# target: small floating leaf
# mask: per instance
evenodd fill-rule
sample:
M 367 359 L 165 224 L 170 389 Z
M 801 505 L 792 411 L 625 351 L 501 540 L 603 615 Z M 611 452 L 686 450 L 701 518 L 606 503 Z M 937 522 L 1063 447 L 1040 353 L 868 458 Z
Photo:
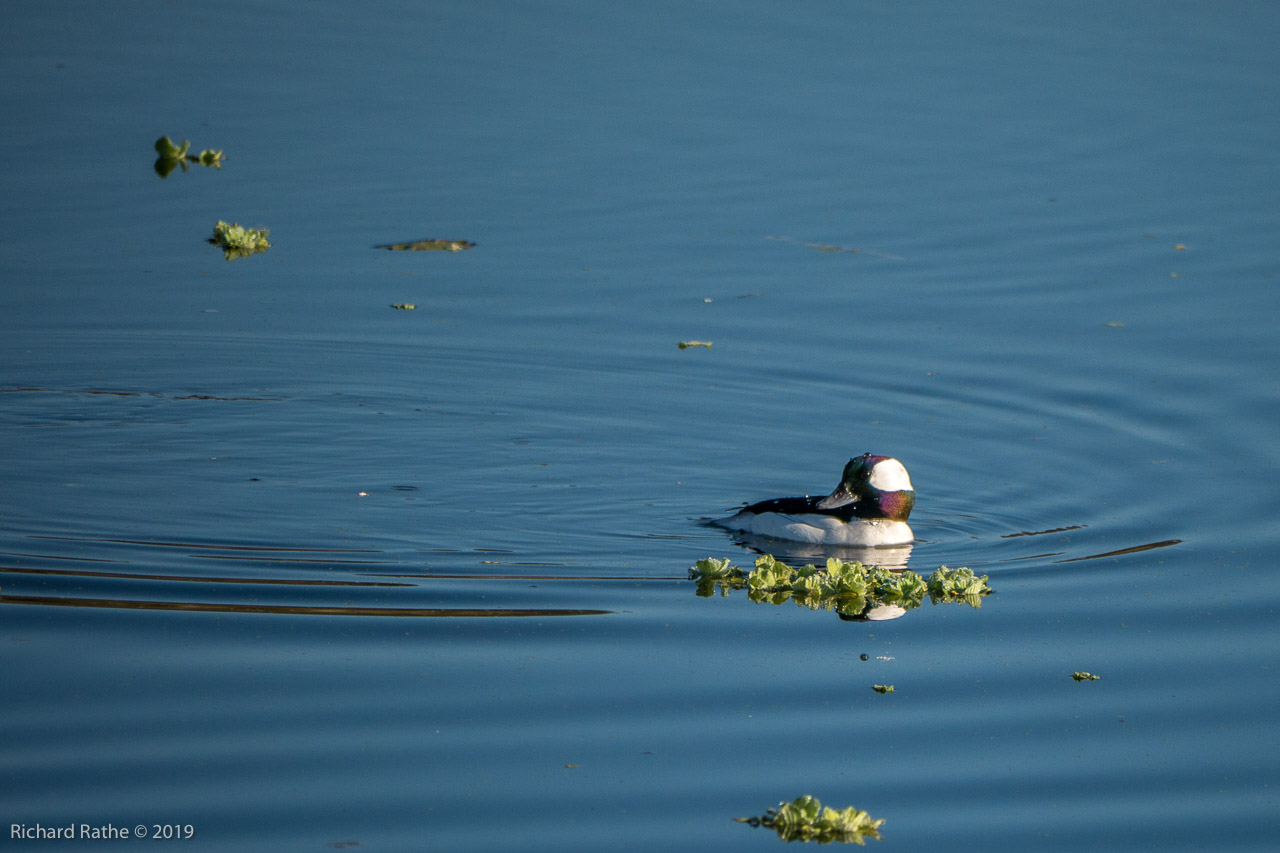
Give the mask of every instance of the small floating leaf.
M 696 347 L 701 347 L 709 349 L 712 348 L 712 342 L 706 341 L 691 340 L 687 341 L 682 341 L 677 344 L 678 348 L 683 350 L 684 349 Z
M 181 146 L 175 145 L 167 135 L 156 141 L 155 146 L 155 150 L 161 159 L 170 160 L 180 160 L 185 157 L 190 146 L 190 140 L 184 140 Z
M 1101 677 L 1088 672 L 1080 671 L 1073 672 L 1072 677 L 1076 682 L 1097 680 Z
M 473 248 L 477 245 L 472 242 L 461 240 L 426 239 L 418 241 L 374 246 L 379 249 L 406 251 L 442 251 L 457 252 Z
M 185 139 L 180 146 L 176 144 L 166 135 L 155 142 L 154 147 L 159 156 L 154 165 L 154 169 L 161 178 L 165 178 L 175 169 L 181 167 L 184 171 L 188 171 L 188 162 L 201 164 L 207 167 L 214 167 L 220 170 L 223 155 L 221 150 L 207 149 L 196 155 L 188 153 L 191 142 Z
M 187 168 L 186 153 L 190 145 L 189 141 L 184 140 L 180 146 L 173 143 L 169 137 L 165 136 L 155 142 L 154 147 L 159 156 L 154 165 L 154 169 L 161 178 L 165 178 L 175 169 L 181 167 L 185 172 Z
M 406 303 L 401 303 L 399 304 L 393 304 L 390 306 L 394 309 L 403 310 L 414 310 L 416 306 L 414 304 Z
M 728 578 L 740 579 L 744 576 L 740 569 L 731 565 L 728 558 L 705 558 L 698 561 L 690 570 L 691 577 L 719 579 Z
M 196 160 L 203 165 L 215 167 L 221 170 L 222 150 L 205 149 Z
M 783 802 L 760 817 L 738 818 L 734 820 L 755 827 L 772 828 L 784 841 L 815 841 L 822 844 L 834 842 L 864 844 L 866 839 L 882 840 L 879 829 L 885 820 L 871 818 L 869 814 L 851 806 L 842 810 L 822 806 L 818 799 L 809 795 L 804 795 L 790 802 Z
M 697 596 L 710 597 L 718 587 L 722 596 L 727 596 L 730 588 L 736 588 L 745 583 L 746 574 L 736 566 L 731 566 L 729 559 L 705 558 L 698 561 L 689 571 L 689 577 L 697 582 Z
M 875 684 L 872 689 L 879 694 L 887 694 L 892 693 L 896 690 L 893 685 L 885 685 Z
M 246 228 L 238 224 L 219 221 L 214 228 L 214 236 L 208 242 L 223 249 L 227 261 L 267 251 L 270 247 L 268 240 L 269 230 Z

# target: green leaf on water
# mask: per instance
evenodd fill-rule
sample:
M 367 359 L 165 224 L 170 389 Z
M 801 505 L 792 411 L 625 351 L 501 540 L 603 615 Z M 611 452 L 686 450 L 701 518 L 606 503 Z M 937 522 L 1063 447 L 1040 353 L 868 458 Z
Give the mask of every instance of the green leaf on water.
M 872 689 L 879 694 L 889 694 L 895 692 L 895 689 L 893 685 L 887 685 L 875 684 Z
M 1099 680 L 1100 676 L 1088 672 L 1080 671 L 1072 673 L 1072 677 L 1076 682 L 1086 681 Z
M 222 150 L 206 149 L 198 155 L 188 153 L 191 144 L 189 140 L 185 140 L 179 145 L 174 143 L 170 137 L 165 136 L 155 142 L 154 147 L 158 156 L 153 168 L 161 178 L 165 178 L 177 168 L 188 171 L 188 162 L 221 169 L 223 156 Z
M 222 150 L 207 149 L 202 151 L 197 159 L 198 162 L 207 167 L 211 166 L 220 170 L 223 155 Z
M 477 244 L 463 240 L 454 240 L 429 239 L 403 243 L 379 245 L 373 248 L 402 251 L 442 251 L 457 252 L 474 248 Z
M 190 144 L 190 140 L 184 140 L 180 146 L 175 144 L 167 135 L 157 140 L 154 147 L 157 153 L 161 159 L 172 160 L 180 160 L 186 157 Z
M 884 819 L 872 819 L 868 813 L 851 806 L 844 809 L 824 807 L 816 797 L 804 795 L 790 802 L 783 802 L 758 817 L 734 819 L 752 826 L 773 829 L 783 841 L 813 841 L 823 844 L 834 842 L 864 844 L 867 839 L 882 840 L 879 830 L 884 823 Z
M 267 251 L 270 247 L 268 240 L 269 229 L 260 229 L 246 228 L 238 224 L 219 221 L 214 228 L 214 235 L 208 242 L 223 249 L 227 261 Z
M 718 588 L 722 595 L 727 595 L 730 588 L 735 588 L 745 582 L 745 573 L 735 566 L 730 566 L 730 559 L 705 558 L 698 561 L 689 571 L 689 578 L 697 582 L 697 595 L 704 597 L 712 596 Z
M 731 565 L 729 558 L 705 558 L 698 561 L 690 570 L 690 577 L 719 579 L 738 578 L 744 577 L 741 570 Z

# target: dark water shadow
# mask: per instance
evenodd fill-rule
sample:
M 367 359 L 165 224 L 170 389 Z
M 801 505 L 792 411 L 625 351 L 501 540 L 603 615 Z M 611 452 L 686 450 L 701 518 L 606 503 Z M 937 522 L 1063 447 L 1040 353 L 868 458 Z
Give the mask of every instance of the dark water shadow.
M 613 611 L 581 609 L 491 609 L 339 607 L 292 605 L 262 605 L 252 604 L 172 602 L 36 596 L 16 596 L 0 595 L 0 604 L 101 608 L 128 610 L 145 610 L 255 614 L 276 614 L 334 616 L 397 617 L 538 617 L 606 615 Z
M 1182 539 L 1169 539 L 1101 553 L 1055 561 L 1057 563 L 1066 563 L 1126 555 L 1172 546 L 1183 543 Z
M 125 391 L 116 391 L 93 389 L 64 389 L 41 387 L 16 387 L 0 389 L 0 394 L 13 393 L 44 393 L 125 397 L 144 397 L 156 399 L 167 399 L 183 401 L 194 400 L 228 402 L 275 402 L 284 399 L 279 397 L 250 397 L 244 396 L 226 397 L 202 394 L 170 395 L 157 392 Z
M 227 583 L 231 584 L 342 587 L 413 587 L 414 584 L 385 581 L 358 581 L 261 578 L 167 575 L 119 572 L 31 568 L 12 566 L 0 566 L 0 573 L 74 577 L 105 578 L 150 581 L 198 583 Z
M 1037 531 L 1021 531 L 1000 536 L 1001 539 L 1010 539 L 1024 537 L 1028 537 L 1060 533 L 1084 529 L 1089 525 L 1078 524 Z
M 369 548 L 320 548 L 271 545 L 73 536 L 29 535 L 28 539 L 104 546 L 128 550 L 111 552 L 115 556 L 137 557 L 148 552 L 171 553 L 176 549 L 195 552 L 182 555 L 185 559 L 222 560 L 247 568 L 246 576 L 182 573 L 179 566 L 127 571 L 132 560 L 74 557 L 52 554 L 7 554 L 15 562 L 0 566 L 0 573 L 12 577 L 14 586 L 24 577 L 31 583 L 55 584 L 60 580 L 78 585 L 64 587 L 68 595 L 25 594 L 46 592 L 40 589 L 10 589 L 0 596 L 0 604 L 133 610 L 294 615 L 441 618 L 544 617 L 605 615 L 615 612 L 607 609 L 544 607 L 405 607 L 315 603 L 265 604 L 254 601 L 193 601 L 158 599 L 154 589 L 137 597 L 116 594 L 117 585 L 139 582 L 149 584 L 214 584 L 244 589 L 243 598 L 250 598 L 249 589 L 284 588 L 299 590 L 367 589 L 420 590 L 423 581 L 434 581 L 438 576 L 427 573 L 376 574 L 367 570 L 404 565 L 400 560 L 376 558 L 386 552 Z M 313 571 L 317 567 L 330 567 L 339 573 L 339 577 L 282 577 L 292 567 Z M 103 582 L 105 595 L 75 595 L 86 580 Z M 75 564 L 62 567 L 21 565 L 22 560 L 76 560 Z M 523 576 L 506 580 L 555 580 L 563 578 Z M 488 576 L 455 575 L 457 580 L 488 580 Z M 86 562 L 111 563 L 110 568 L 91 566 Z M 600 580 L 592 576 L 567 580 Z M 374 559 L 351 559 L 368 554 Z
M 306 553 L 375 554 L 384 552 L 375 549 L 310 548 L 252 545 L 221 544 L 116 538 L 59 536 L 31 534 L 27 538 L 42 540 L 131 545 L 151 547 L 182 548 L 247 552 L 294 553 Z

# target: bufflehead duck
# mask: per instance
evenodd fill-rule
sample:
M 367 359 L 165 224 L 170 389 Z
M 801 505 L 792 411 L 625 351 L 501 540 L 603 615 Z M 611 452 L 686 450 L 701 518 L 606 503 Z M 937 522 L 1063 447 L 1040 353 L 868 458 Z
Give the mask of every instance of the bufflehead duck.
M 906 469 L 897 459 L 868 453 L 847 462 L 839 484 L 830 495 L 820 498 L 808 496 L 772 499 L 749 505 L 730 517 L 713 521 L 717 526 L 774 538 L 811 543 L 871 547 L 910 544 L 915 538 L 906 521 L 914 504 L 915 494 Z

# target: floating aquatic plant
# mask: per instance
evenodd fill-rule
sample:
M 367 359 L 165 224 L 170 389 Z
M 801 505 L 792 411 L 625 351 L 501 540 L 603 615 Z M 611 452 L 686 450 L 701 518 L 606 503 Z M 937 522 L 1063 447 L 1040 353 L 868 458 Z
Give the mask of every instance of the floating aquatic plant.
M 190 140 L 185 140 L 179 145 L 173 142 L 169 137 L 165 136 L 156 141 L 154 147 L 159 157 L 153 166 L 161 178 L 165 178 L 176 168 L 180 167 L 186 172 L 188 162 L 201 164 L 207 167 L 214 167 L 220 170 L 223 155 L 222 150 L 205 149 L 199 155 L 189 154 Z
M 441 251 L 458 252 L 476 247 L 475 243 L 463 240 L 426 239 L 417 241 L 403 243 L 380 245 L 373 248 L 402 251 Z
M 718 590 L 726 596 L 731 590 L 746 588 L 749 600 L 758 603 L 781 604 L 789 600 L 812 609 L 833 610 L 846 616 L 858 616 L 878 607 L 888 605 L 908 610 L 920 607 L 927 592 L 933 604 L 963 602 L 975 608 L 981 607 L 981 597 L 991 592 L 986 575 L 976 577 L 970 569 L 940 567 L 926 580 L 912 570 L 893 571 L 879 566 L 867 566 L 860 562 L 829 558 L 824 569 L 808 564 L 798 569 L 789 567 L 769 554 L 756 559 L 754 569 L 748 573 L 730 563 L 728 559 L 707 558 L 698 561 L 689 571 L 689 578 L 697 582 L 697 594 L 706 598 Z
M 214 228 L 214 235 L 208 242 L 223 249 L 224 255 L 228 261 L 266 251 L 271 246 L 268 241 L 269 229 L 246 228 L 238 224 L 219 221 Z
M 988 594 L 992 591 L 987 582 L 989 576 L 976 576 L 972 570 L 966 567 L 950 569 L 944 565 L 940 567 L 931 574 L 927 582 L 928 592 L 933 603 L 947 603 L 955 601 L 963 601 L 976 609 L 981 607 L 981 596 Z
M 895 689 L 893 685 L 886 685 L 876 684 L 871 688 L 876 692 L 880 694 L 889 694 L 895 692 Z
M 690 568 L 690 579 L 701 581 L 735 581 L 744 579 L 745 575 L 738 567 L 730 565 L 730 560 L 726 558 L 703 558 Z
M 415 304 L 407 303 L 400 303 L 396 304 L 391 304 L 392 309 L 405 310 L 413 310 L 416 308 Z
M 1100 676 L 1088 672 L 1080 671 L 1073 672 L 1072 677 L 1076 682 L 1087 681 L 1091 681 L 1100 679 Z
M 710 349 L 712 346 L 712 342 L 706 341 L 691 340 L 687 341 L 681 341 L 677 343 L 678 348 L 683 349 L 699 347 Z
M 167 135 L 156 141 L 154 148 L 161 159 L 178 160 L 185 158 L 190 147 L 190 141 L 185 139 L 180 146 L 176 144 Z
M 882 840 L 879 829 L 885 820 L 871 818 L 869 814 L 852 806 L 841 810 L 823 806 L 816 797 L 804 795 L 790 802 L 783 802 L 760 817 L 738 818 L 734 820 L 756 827 L 772 828 L 784 841 L 815 841 L 819 843 L 848 843 L 865 844 L 865 839 Z

